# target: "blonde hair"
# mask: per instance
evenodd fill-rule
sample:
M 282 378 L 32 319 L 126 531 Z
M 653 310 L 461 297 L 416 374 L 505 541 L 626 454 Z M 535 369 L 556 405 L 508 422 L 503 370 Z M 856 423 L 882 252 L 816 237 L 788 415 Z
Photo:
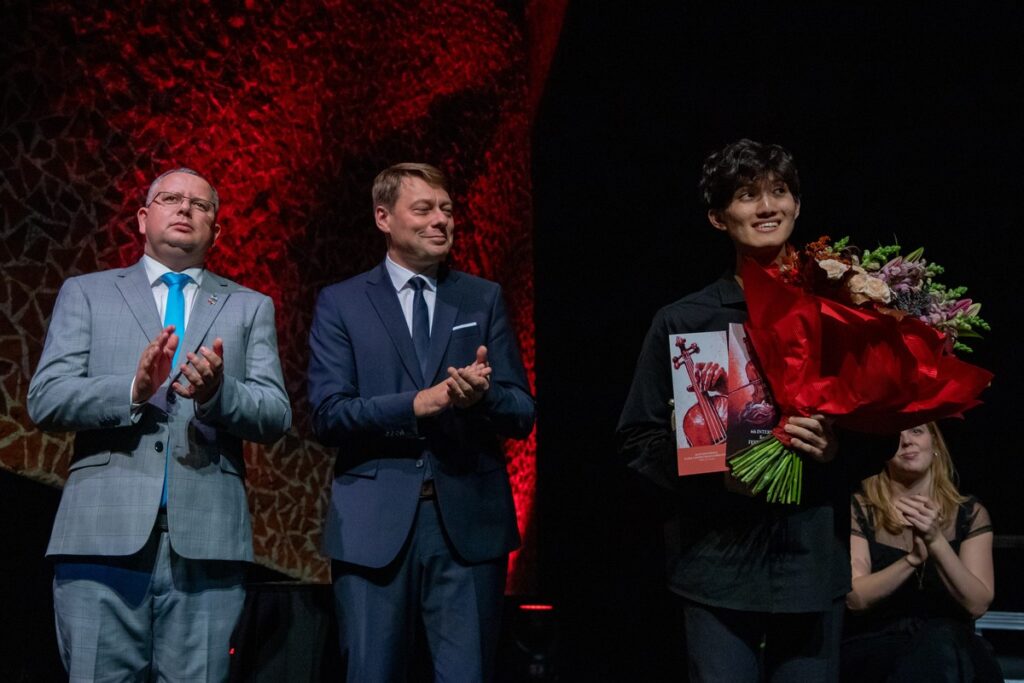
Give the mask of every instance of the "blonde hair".
M 383 206 L 389 211 L 393 209 L 400 193 L 402 181 L 406 178 L 411 177 L 420 178 L 430 186 L 440 188 L 448 191 L 448 181 L 444 173 L 435 167 L 428 164 L 407 162 L 394 165 L 380 172 L 375 178 L 372 189 L 372 196 L 374 207 Z
M 959 493 L 956 483 L 956 474 L 947 445 L 936 423 L 930 422 L 925 425 L 932 437 L 934 455 L 930 466 L 931 484 L 929 495 L 939 506 L 938 522 L 941 527 L 949 520 L 955 518 L 957 507 L 968 498 Z M 892 489 L 892 482 L 887 466 L 880 473 L 864 480 L 862 486 L 867 505 L 874 510 L 873 518 L 876 531 L 882 529 L 894 534 L 900 534 L 906 526 L 900 522 L 893 504 Z

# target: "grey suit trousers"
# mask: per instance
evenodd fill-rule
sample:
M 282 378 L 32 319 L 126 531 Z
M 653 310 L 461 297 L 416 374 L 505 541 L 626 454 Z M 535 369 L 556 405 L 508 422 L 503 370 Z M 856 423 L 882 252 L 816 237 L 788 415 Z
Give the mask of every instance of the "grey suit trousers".
M 72 681 L 125 681 L 220 682 L 228 679 L 230 637 L 243 608 L 245 591 L 243 583 L 246 563 L 233 561 L 189 560 L 172 551 L 168 532 L 156 529 L 141 551 L 128 557 L 64 556 L 55 563 L 54 600 L 58 643 L 62 659 Z

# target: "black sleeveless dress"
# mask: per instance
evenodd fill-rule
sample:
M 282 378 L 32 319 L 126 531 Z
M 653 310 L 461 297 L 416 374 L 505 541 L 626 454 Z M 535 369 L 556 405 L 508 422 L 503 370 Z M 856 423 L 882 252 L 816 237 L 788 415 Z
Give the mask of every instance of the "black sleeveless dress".
M 865 612 L 846 612 L 842 650 L 842 680 L 856 683 L 920 681 L 938 682 L 1003 681 L 989 646 L 974 631 L 973 619 L 947 590 L 933 561 L 928 561 L 890 595 Z M 853 496 L 851 533 L 864 537 L 869 544 L 872 572 L 877 572 L 902 559 L 909 550 L 895 545 L 899 539 L 882 532 L 887 538 L 880 540 L 876 533 L 872 511 L 860 496 Z M 971 537 L 992 531 L 987 512 L 975 498 L 970 497 L 958 507 L 957 517 L 945 536 L 953 550 L 958 553 L 962 542 Z

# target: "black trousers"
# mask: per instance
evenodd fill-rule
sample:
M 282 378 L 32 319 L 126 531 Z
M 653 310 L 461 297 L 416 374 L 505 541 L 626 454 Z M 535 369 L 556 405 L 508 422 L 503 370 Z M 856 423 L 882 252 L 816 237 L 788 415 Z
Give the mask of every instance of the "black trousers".
M 712 607 L 688 601 L 684 604 L 683 611 L 688 653 L 690 683 L 746 682 L 797 683 L 815 682 L 832 683 L 838 680 L 840 639 L 844 600 L 839 597 L 829 611 L 806 613 L 774 613 L 743 611 Z
M 910 619 L 907 628 L 849 638 L 842 644 L 842 681 L 852 683 L 882 683 L 890 681 L 904 683 L 957 683 L 964 682 L 987 683 L 1001 682 L 1003 678 L 998 665 L 987 643 L 974 633 L 969 623 L 950 619 Z

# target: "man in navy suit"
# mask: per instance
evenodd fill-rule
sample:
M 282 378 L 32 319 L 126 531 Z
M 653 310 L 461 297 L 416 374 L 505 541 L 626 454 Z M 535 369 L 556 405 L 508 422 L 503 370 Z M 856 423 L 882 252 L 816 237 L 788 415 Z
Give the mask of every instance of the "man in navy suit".
M 404 162 L 379 173 L 372 189 L 376 225 L 386 236 L 387 256 L 381 266 L 323 290 L 318 298 L 310 339 L 309 391 L 315 432 L 322 443 L 339 448 L 322 546 L 332 561 L 333 583 L 342 647 L 348 659 L 348 681 L 403 681 L 416 620 L 422 618 L 437 680 L 476 681 L 491 679 L 508 555 L 520 542 L 501 438 L 525 438 L 533 427 L 534 405 L 498 284 L 444 267 L 453 240 L 453 211 L 445 177 L 437 168 Z

